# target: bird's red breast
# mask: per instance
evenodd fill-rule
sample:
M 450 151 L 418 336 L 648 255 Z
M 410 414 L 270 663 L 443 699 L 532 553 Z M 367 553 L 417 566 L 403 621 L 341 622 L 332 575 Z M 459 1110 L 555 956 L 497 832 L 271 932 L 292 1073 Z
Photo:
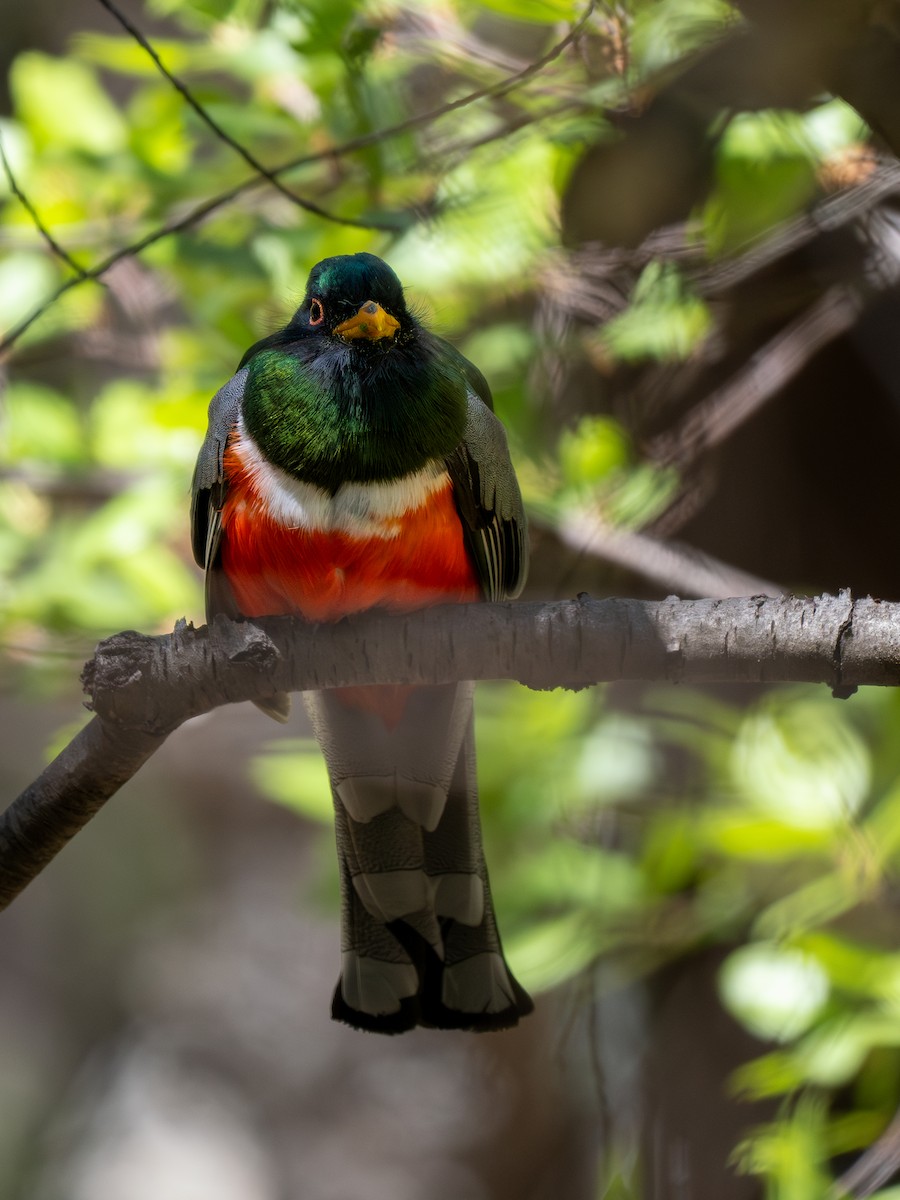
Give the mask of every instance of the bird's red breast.
M 355 536 L 345 529 L 288 524 L 277 514 L 247 466 L 238 441 L 232 440 L 224 457 L 228 491 L 222 514 L 222 565 L 243 615 L 256 616 L 296 613 L 311 621 L 332 621 L 376 606 L 404 612 L 441 603 L 464 602 L 478 598 L 480 586 L 466 548 L 449 478 L 415 507 L 379 522 L 380 535 Z
M 424 499 L 401 513 L 392 513 L 372 526 L 379 531 L 360 535 L 314 522 L 291 524 L 290 517 L 272 501 L 254 468 L 240 437 L 232 437 L 223 460 L 228 489 L 222 512 L 221 563 L 241 612 L 250 617 L 296 613 L 311 621 L 331 621 L 378 606 L 401 613 L 442 603 L 460 603 L 477 599 L 481 595 L 475 571 L 466 548 L 449 478 L 430 489 Z M 342 689 L 347 702 L 380 712 L 391 725 L 402 711 L 409 689 Z

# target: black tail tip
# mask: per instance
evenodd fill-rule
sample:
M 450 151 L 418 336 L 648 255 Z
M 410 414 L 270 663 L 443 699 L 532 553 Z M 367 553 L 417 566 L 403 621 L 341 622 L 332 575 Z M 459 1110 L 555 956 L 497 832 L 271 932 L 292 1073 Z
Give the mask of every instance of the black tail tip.
M 367 1013 L 351 1007 L 344 998 L 340 980 L 334 992 L 331 1009 L 332 1018 L 358 1030 L 389 1035 L 404 1033 L 416 1027 L 474 1032 L 492 1032 L 510 1029 L 534 1010 L 534 1001 L 510 974 L 514 997 L 513 1003 L 499 1011 L 468 1012 L 451 1008 L 443 1003 L 430 989 L 423 989 L 418 995 L 402 999 L 396 1011 L 384 1014 Z
M 357 1029 L 390 1035 L 405 1032 L 417 1026 L 434 1029 L 479 1032 L 501 1031 L 516 1026 L 520 1019 L 533 1011 L 535 1003 L 511 973 L 498 941 L 450 964 L 418 932 L 401 919 L 387 925 L 414 965 L 418 986 L 414 995 L 404 995 L 396 989 L 396 964 L 384 965 L 391 973 L 379 980 L 381 986 L 368 991 L 373 1008 L 382 1007 L 387 998 L 392 1010 L 385 1013 L 353 1007 L 345 996 L 343 974 L 339 980 L 332 1002 L 332 1017 Z M 378 979 L 378 959 L 360 958 L 357 967 L 366 961 Z M 454 922 L 446 921 L 444 931 L 445 943 L 452 937 Z M 363 999 L 364 990 L 358 987 L 353 999 Z M 394 983 L 393 995 L 391 986 L 384 986 L 386 980 Z

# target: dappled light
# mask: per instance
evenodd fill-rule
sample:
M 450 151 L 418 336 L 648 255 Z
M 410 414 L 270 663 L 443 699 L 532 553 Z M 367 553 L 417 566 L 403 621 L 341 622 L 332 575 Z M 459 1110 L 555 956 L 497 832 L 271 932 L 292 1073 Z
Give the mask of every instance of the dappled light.
M 61 16 L 0 0 L 8 73 L 0 110 L 0 776 L 11 799 L 82 729 L 79 672 L 98 642 L 127 629 L 163 638 L 181 618 L 204 624 L 203 578 L 190 557 L 189 488 L 211 401 L 253 345 L 290 322 L 315 262 L 366 250 L 396 270 L 411 311 L 487 376 L 527 508 L 532 552 L 526 602 L 629 596 L 640 601 L 811 596 L 900 600 L 896 467 L 900 451 L 900 5 L 799 0 L 427 0 L 78 0 Z M 688 630 L 658 641 L 659 673 L 582 678 L 564 671 L 548 607 L 532 679 L 511 669 L 477 686 L 479 808 L 504 954 L 538 1008 L 518 1029 L 478 1037 L 430 1030 L 379 1040 L 327 1020 L 339 943 L 332 798 L 322 756 L 302 715 L 278 735 L 252 705 L 196 704 L 164 746 L 5 912 L 0 967 L 0 1194 L 13 1200 L 327 1200 L 352 1196 L 441 1200 L 816 1200 L 827 1195 L 898 1200 L 900 1083 L 900 691 L 846 683 L 842 654 L 865 636 L 851 611 L 836 633 L 827 675 L 774 623 L 750 684 L 747 646 L 726 632 L 715 674 L 689 674 L 702 640 Z M 885 681 L 898 662 L 895 632 L 882 630 Z M 161 744 L 170 730 L 161 716 L 138 731 Z M 765 668 L 787 654 L 796 674 Z

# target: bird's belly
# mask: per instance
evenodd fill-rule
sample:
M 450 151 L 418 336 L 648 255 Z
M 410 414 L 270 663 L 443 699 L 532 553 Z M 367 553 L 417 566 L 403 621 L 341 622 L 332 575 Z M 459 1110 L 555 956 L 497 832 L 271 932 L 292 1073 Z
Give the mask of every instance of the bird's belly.
M 475 600 L 481 592 L 467 551 L 449 477 L 430 479 L 425 489 L 410 486 L 407 491 L 412 506 L 400 512 L 400 501 L 385 504 L 385 485 L 377 485 L 366 527 L 342 518 L 335 506 L 320 519 L 292 525 L 281 509 L 268 503 L 260 487 L 230 449 L 225 462 L 230 491 L 222 512 L 221 562 L 241 612 L 250 617 L 295 612 L 312 621 L 332 621 L 375 606 L 403 612 L 440 603 Z M 366 510 L 365 485 L 354 485 L 354 511 Z

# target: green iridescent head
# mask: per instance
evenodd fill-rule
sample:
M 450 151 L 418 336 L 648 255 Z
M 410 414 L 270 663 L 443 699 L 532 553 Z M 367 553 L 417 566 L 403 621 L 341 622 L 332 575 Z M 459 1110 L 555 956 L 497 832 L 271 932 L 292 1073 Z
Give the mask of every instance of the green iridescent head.
M 311 270 L 304 300 L 288 326 L 253 346 L 242 362 L 250 368 L 242 403 L 245 426 L 270 461 L 295 476 L 332 492 L 345 482 L 397 479 L 453 452 L 463 436 L 467 407 L 467 377 L 463 359 L 451 346 L 430 334 L 407 309 L 399 279 L 386 263 L 370 253 L 325 258 Z
M 371 253 L 362 252 L 351 255 L 333 256 L 320 261 L 310 272 L 303 303 L 293 317 L 291 325 L 309 332 L 338 337 L 344 340 L 373 342 L 393 338 L 409 321 L 400 281 L 388 264 Z

